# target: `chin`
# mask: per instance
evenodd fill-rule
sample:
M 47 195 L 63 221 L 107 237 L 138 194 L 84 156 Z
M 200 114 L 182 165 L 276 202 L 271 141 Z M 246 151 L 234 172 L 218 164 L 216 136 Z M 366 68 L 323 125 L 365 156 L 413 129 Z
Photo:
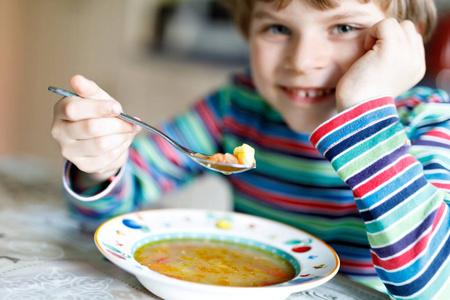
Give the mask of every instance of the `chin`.
M 300 124 L 302 125 L 292 124 L 292 125 L 288 123 L 289 128 L 294 131 L 298 133 L 311 133 L 322 123 L 314 124 Z
M 297 114 L 296 116 L 286 117 L 284 119 L 289 128 L 294 131 L 300 133 L 310 133 L 314 131 L 319 125 L 323 123 L 322 119 L 302 118 L 304 117 Z
M 325 122 L 337 114 L 336 108 L 333 108 L 333 110 L 316 110 L 312 111 L 306 110 L 291 110 L 286 112 L 283 116 L 285 121 L 289 127 L 291 129 L 296 132 L 303 133 L 310 133 L 314 131 L 318 127 Z

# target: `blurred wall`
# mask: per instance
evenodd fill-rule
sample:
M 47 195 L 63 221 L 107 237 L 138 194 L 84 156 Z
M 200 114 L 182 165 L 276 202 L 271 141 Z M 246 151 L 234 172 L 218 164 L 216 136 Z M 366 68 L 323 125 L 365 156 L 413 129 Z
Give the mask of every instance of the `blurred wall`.
M 151 38 L 154 14 L 158 0 L 0 0 L 0 93 L 2 108 L 0 112 L 0 155 L 31 154 L 56 163 L 63 163 L 57 144 L 50 136 L 50 130 L 54 103 L 62 97 L 46 91 L 48 84 L 69 89 L 69 80 L 72 75 L 81 74 L 95 81 L 122 104 L 127 113 L 136 115 L 152 124 L 156 124 L 184 109 L 198 97 L 224 81 L 231 71 L 239 68 L 232 66 L 208 64 L 151 56 L 148 52 L 148 43 Z
M 63 163 L 57 145 L 49 133 L 52 119 L 53 105 L 60 97 L 47 91 L 48 84 L 70 89 L 69 80 L 73 74 L 82 74 L 95 81 L 115 98 L 121 102 L 126 112 L 138 116 L 152 124 L 156 124 L 184 109 L 198 97 L 223 82 L 232 71 L 239 70 L 241 66 L 209 64 L 148 55 L 148 43 L 152 35 L 156 7 L 161 0 L 0 0 L 0 155 L 31 154 L 56 163 Z M 440 7 L 450 7 L 449 0 L 437 0 Z
M 25 30 L 24 26 L 23 5 L 22 1 L 6 1 L 0 0 L 0 31 L 0 153 L 9 153 L 17 149 L 19 142 L 17 124 L 19 123 L 21 107 L 23 103 L 20 100 L 25 93 L 24 87 L 22 85 L 25 74 L 25 64 L 24 59 L 25 55 L 24 38 L 23 38 Z
M 124 8 L 124 1 L 110 0 L 97 0 L 93 1 L 85 0 L 10 0 L 24 2 L 23 16 L 26 24 L 25 41 L 26 53 L 24 59 L 27 67 L 26 75 L 22 84 L 27 92 L 22 99 L 17 99 L 23 104 L 21 112 L 25 120 L 18 129 L 20 138 L 17 153 L 28 153 L 47 158 L 60 160 L 56 144 L 51 138 L 49 132 L 52 118 L 53 104 L 61 97 L 51 94 L 47 91 L 47 86 L 52 85 L 69 88 L 68 81 L 71 76 L 78 73 L 84 74 L 98 80 L 106 89 L 116 86 L 119 79 L 118 74 L 121 51 L 120 47 L 124 18 L 121 12 Z

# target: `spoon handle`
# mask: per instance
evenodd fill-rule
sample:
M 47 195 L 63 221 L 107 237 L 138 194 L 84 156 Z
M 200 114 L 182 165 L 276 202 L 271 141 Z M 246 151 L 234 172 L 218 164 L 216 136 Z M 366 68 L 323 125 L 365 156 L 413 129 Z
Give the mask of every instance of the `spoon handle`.
M 144 128 L 162 137 L 173 146 L 178 149 L 191 155 L 195 155 L 195 153 L 189 149 L 179 144 L 172 139 L 164 133 L 152 126 L 136 118 L 121 112 L 117 117 L 128 122 L 135 124 Z M 74 93 L 57 87 L 49 86 L 48 89 L 50 91 L 65 97 L 81 97 Z
M 50 87 L 49 85 L 48 90 L 52 92 L 60 95 L 66 97 L 80 97 L 80 96 L 72 92 L 59 88 L 51 86 Z
M 196 153 L 181 145 L 176 142 L 171 138 L 164 133 L 152 126 L 134 117 L 129 115 L 122 112 L 117 116 L 117 117 L 121 119 L 134 124 L 142 127 L 162 137 L 163 138 L 173 146 L 178 149 L 182 151 L 187 152 L 192 155 Z

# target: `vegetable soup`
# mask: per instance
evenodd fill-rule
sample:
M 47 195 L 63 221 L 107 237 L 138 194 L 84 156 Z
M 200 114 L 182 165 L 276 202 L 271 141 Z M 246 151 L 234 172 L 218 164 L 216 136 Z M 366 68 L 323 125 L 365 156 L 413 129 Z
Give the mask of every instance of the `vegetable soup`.
M 173 239 L 149 243 L 137 249 L 134 256 L 138 262 L 159 273 L 178 279 L 194 282 L 214 285 L 248 287 L 252 287 L 273 285 L 288 281 L 295 277 L 296 273 L 295 269 L 288 261 L 273 253 L 254 247 L 226 241 L 198 239 Z

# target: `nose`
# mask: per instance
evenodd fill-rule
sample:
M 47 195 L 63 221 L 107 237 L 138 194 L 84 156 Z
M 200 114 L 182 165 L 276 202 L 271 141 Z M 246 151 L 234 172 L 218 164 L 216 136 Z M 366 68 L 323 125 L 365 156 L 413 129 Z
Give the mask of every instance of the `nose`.
M 331 61 L 331 50 L 329 45 L 319 37 L 315 36 L 300 36 L 292 38 L 289 46 L 286 50 L 284 65 L 287 69 L 291 69 L 298 73 L 308 73 L 325 68 Z

